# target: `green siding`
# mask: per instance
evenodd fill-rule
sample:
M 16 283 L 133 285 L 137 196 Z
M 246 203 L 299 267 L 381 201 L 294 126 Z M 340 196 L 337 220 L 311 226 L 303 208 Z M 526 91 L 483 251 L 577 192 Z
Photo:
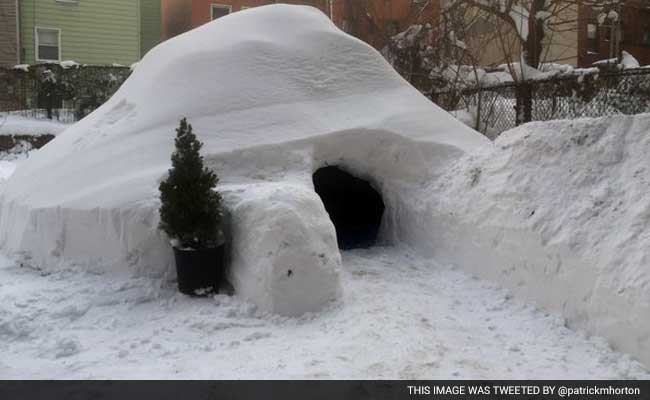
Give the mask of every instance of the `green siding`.
M 144 56 L 149 50 L 157 45 L 161 40 L 161 0 L 140 0 L 141 31 L 140 36 L 140 41 L 141 55 Z
M 24 50 L 23 63 L 35 63 L 35 50 L 34 27 L 61 28 L 61 60 L 73 60 L 79 63 L 104 65 L 117 64 L 130 65 L 140 58 L 140 13 L 138 0 L 80 0 L 75 3 L 52 0 L 20 0 L 22 46 Z

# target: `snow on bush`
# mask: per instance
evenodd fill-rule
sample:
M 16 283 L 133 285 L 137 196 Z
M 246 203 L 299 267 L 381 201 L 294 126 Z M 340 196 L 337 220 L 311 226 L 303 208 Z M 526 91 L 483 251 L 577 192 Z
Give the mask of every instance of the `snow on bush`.
M 338 252 L 331 237 L 334 228 L 313 193 L 312 173 L 323 165 L 338 165 L 371 182 L 382 192 L 386 205 L 381 235 L 385 241 L 408 241 L 422 234 L 418 221 L 421 210 L 411 208 L 412 197 L 452 160 L 486 143 L 487 139 L 461 124 L 406 83 L 373 48 L 339 30 L 319 10 L 301 6 L 273 5 L 233 14 L 162 43 L 147 54 L 124 85 L 106 104 L 73 126 L 23 163 L 0 189 L 0 244 L 6 252 L 20 252 L 30 264 L 50 268 L 60 263 L 73 263 L 106 270 L 126 270 L 141 275 L 174 275 L 173 256 L 166 237 L 158 229 L 158 186 L 168 170 L 174 130 L 180 118 L 187 115 L 203 143 L 204 165 L 219 172 L 223 186 L 238 185 L 256 195 L 242 204 L 235 196 L 224 196 L 224 205 L 234 222 L 232 277 L 236 292 L 244 294 L 260 307 L 286 313 L 315 311 L 338 293 Z M 255 186 L 266 183 L 279 185 L 278 200 L 258 196 Z M 282 223 L 290 231 L 277 233 L 274 223 Z M 312 232 L 293 239 L 292 229 Z M 285 215 L 266 215 L 276 207 Z

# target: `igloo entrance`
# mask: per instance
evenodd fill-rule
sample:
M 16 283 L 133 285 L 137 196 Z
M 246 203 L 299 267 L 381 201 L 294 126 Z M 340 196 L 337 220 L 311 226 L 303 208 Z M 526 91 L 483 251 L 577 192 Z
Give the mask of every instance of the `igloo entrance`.
M 349 249 L 369 247 L 375 245 L 385 207 L 380 194 L 367 181 L 357 178 L 335 166 L 322 167 L 313 174 L 314 189 L 321 198 L 330 217 L 336 228 L 339 248 L 344 250 Z

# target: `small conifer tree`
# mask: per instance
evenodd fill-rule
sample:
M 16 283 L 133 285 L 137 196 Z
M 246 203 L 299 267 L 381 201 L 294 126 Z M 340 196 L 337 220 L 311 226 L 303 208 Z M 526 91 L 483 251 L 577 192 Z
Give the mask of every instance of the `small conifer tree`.
M 222 217 L 221 200 L 219 193 L 213 190 L 219 181 L 215 173 L 204 167 L 200 151 L 203 145 L 192 131 L 192 127 L 184 117 L 180 123 L 175 141 L 175 150 L 171 157 L 172 165 L 167 178 L 161 182 L 159 187 L 161 203 L 160 212 L 161 221 L 160 228 L 172 239 L 176 241 L 178 246 L 199 249 L 217 245 L 220 238 Z

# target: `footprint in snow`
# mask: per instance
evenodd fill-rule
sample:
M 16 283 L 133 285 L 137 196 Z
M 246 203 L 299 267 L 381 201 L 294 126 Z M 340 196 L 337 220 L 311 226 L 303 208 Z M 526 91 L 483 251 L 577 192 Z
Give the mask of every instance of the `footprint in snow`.
M 55 358 L 59 359 L 60 358 L 65 358 L 73 356 L 81 352 L 81 344 L 77 339 L 73 338 L 65 338 L 67 339 L 62 339 L 57 342 L 56 348 Z
M 243 340 L 247 342 L 256 341 L 262 339 L 268 338 L 272 336 L 270 333 L 255 332 L 248 336 L 243 339 Z

